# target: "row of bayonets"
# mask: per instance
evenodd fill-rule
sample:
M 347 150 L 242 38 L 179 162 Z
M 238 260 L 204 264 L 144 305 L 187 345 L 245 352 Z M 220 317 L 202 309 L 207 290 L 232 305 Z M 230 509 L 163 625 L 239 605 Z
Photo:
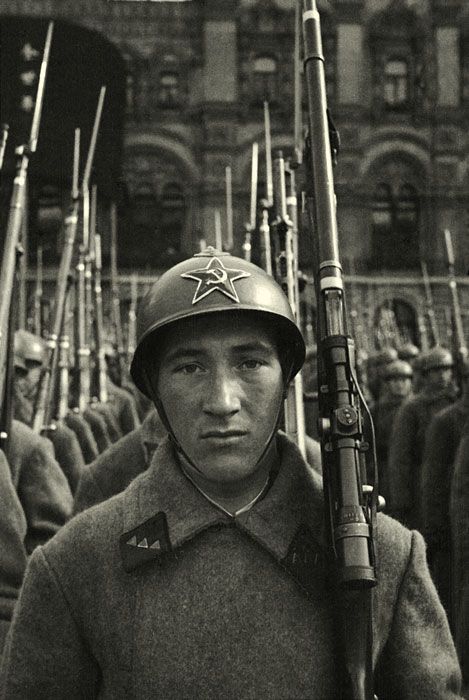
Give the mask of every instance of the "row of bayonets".
M 69 381 L 69 322 L 72 314 L 75 322 L 75 364 L 73 398 L 75 411 L 83 412 L 92 398 L 104 403 L 108 400 L 101 276 L 102 271 L 101 238 L 96 229 L 97 189 L 94 184 L 90 189 L 90 181 L 106 91 L 104 85 L 100 91 L 87 156 L 80 182 L 80 129 L 75 129 L 71 201 L 68 213 L 63 223 L 63 242 L 53 303 L 48 321 L 46 350 L 34 408 L 32 428 L 39 433 L 46 432 L 69 411 L 70 386 Z M 0 446 L 4 446 L 8 438 L 11 416 L 10 386 L 13 367 L 13 338 L 16 325 L 16 299 L 18 288 L 18 269 L 22 251 L 22 229 L 27 217 L 26 197 L 29 160 L 36 150 L 54 25 L 50 21 L 47 32 L 29 141 L 15 149 L 16 171 L 10 203 L 0 277 L 0 394 L 1 400 L 0 433 Z M 124 348 L 117 278 L 116 243 L 117 214 L 115 204 L 111 208 L 111 253 L 112 319 L 121 380 L 126 379 L 127 354 Z M 129 316 L 129 343 L 135 344 L 137 291 L 135 281 L 132 285 L 132 298 Z M 41 286 L 35 294 L 35 322 L 37 331 L 41 324 Z M 3 162 L 8 131 L 5 127 L 0 143 L 0 167 Z M 91 364 L 91 329 L 94 325 L 95 364 Z M 73 274 L 78 229 L 81 234 L 78 247 L 78 260 Z M 71 315 L 72 294 L 74 311 Z
M 101 237 L 96 231 L 97 189 L 90 181 L 106 90 L 103 85 L 100 92 L 87 156 L 80 183 L 80 129 L 75 129 L 71 204 L 63 226 L 63 241 L 54 299 L 49 318 L 46 354 L 34 409 L 33 430 L 43 432 L 68 412 L 68 366 L 69 336 L 67 327 L 70 314 L 71 295 L 74 295 L 75 344 L 76 352 L 73 394 L 77 411 L 84 412 L 92 396 L 102 402 L 107 402 L 105 344 L 101 276 Z M 18 288 L 17 269 L 21 254 L 21 233 L 26 217 L 26 197 L 29 160 L 36 150 L 54 25 L 51 21 L 48 27 L 29 142 L 15 149 L 17 165 L 10 205 L 0 277 L 2 296 L 0 303 L 0 394 L 5 415 L 10 413 L 7 409 L 8 381 L 12 371 L 12 331 L 16 324 L 12 317 L 12 303 Z M 262 265 L 269 274 L 274 274 L 287 293 L 294 315 L 299 316 L 297 226 L 297 207 L 293 173 L 279 153 L 272 164 L 270 137 L 270 117 L 267 103 L 265 107 L 267 167 L 267 197 L 262 203 L 261 243 Z M 117 209 L 111 206 L 111 310 L 115 344 L 121 377 L 125 376 L 127 357 L 124 348 L 117 277 L 116 243 Z M 286 428 L 296 439 L 301 450 L 305 453 L 301 377 L 298 376 L 286 405 Z M 227 168 L 227 243 L 232 248 L 233 232 L 231 171 Z M 131 302 L 128 345 L 135 344 L 136 304 Z M 256 225 L 256 195 L 253 188 L 251 199 L 251 220 L 245 231 L 251 235 Z M 41 322 L 40 281 L 35 301 L 36 324 Z M 257 180 L 258 148 L 256 143 L 253 148 L 253 182 Z M 81 233 L 74 277 L 72 273 L 78 229 Z M 247 235 L 243 248 L 246 259 L 251 257 L 250 239 Z M 91 340 L 90 329 L 94 324 L 94 368 L 91 362 Z M 0 160 L 3 162 L 7 133 L 5 128 L 0 148 Z M 1 431 L 5 438 L 9 434 L 7 418 L 2 421 Z M 286 189 L 286 171 L 290 178 L 289 195 Z M 269 223 L 269 211 L 275 211 L 275 218 Z M 272 229 L 274 243 L 272 251 L 270 234 Z

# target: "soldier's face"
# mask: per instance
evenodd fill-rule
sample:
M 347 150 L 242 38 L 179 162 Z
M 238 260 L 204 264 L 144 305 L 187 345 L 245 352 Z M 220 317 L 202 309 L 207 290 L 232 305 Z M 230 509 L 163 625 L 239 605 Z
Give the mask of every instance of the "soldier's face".
M 453 375 L 452 368 L 440 367 L 430 370 L 427 374 L 427 380 L 429 388 L 435 390 L 440 390 L 445 389 L 449 387 L 451 383 Z
M 412 385 L 412 381 L 410 377 L 395 377 L 387 380 L 388 385 L 390 393 L 394 396 L 401 397 L 405 397 L 410 393 Z
M 283 398 L 283 377 L 276 344 L 270 333 L 259 322 L 246 318 L 236 322 L 237 316 L 222 314 L 199 319 L 174 326 L 166 335 L 161 349 L 157 389 L 159 396 L 175 436 L 184 451 L 207 480 L 218 482 L 235 482 L 251 476 L 256 470 L 257 463 L 275 428 Z

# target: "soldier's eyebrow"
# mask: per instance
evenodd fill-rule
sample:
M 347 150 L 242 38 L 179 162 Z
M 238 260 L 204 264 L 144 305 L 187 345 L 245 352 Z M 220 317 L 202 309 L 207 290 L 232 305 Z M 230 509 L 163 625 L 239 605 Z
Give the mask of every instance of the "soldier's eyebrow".
M 197 357 L 201 357 L 206 355 L 206 351 L 200 348 L 180 347 L 173 350 L 169 350 L 163 357 L 163 361 L 171 362 L 183 359 Z
M 185 359 L 190 359 L 204 357 L 209 354 L 206 349 L 199 347 L 182 346 L 169 350 L 163 357 L 164 362 L 173 362 Z M 255 352 L 262 352 L 270 355 L 276 353 L 276 349 L 275 345 L 259 340 L 253 340 L 255 341 L 236 344 L 229 349 L 234 354 L 245 354 Z
M 270 344 L 270 343 L 259 340 L 254 341 L 245 343 L 233 346 L 232 351 L 240 354 L 245 353 L 254 352 L 275 353 L 276 349 L 274 344 Z

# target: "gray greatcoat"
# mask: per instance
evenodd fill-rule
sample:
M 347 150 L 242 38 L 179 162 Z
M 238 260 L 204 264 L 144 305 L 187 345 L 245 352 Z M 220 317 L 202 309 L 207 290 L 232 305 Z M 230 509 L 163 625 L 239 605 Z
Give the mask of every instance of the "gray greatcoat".
M 463 435 L 455 458 L 450 500 L 450 516 L 453 552 L 453 570 L 455 598 L 454 602 L 455 616 L 455 636 L 465 681 L 469 692 L 469 419 L 464 426 Z
M 124 492 L 74 518 L 51 542 L 33 554 L 7 642 L 1 679 L 2 697 L 14 700 L 130 699 L 179 698 L 312 698 L 337 700 L 338 679 L 333 638 L 334 608 L 324 574 L 324 533 L 320 477 L 306 465 L 295 446 L 285 437 L 279 436 L 280 469 L 266 496 L 246 512 L 233 519 L 207 501 L 182 474 L 168 438 L 160 444 L 149 467 Z M 459 697 L 460 673 L 448 625 L 428 572 L 422 538 L 386 516 L 380 516 L 377 535 L 380 583 L 374 594 L 375 637 L 373 658 L 377 673 L 377 689 L 380 700 L 453 700 Z
M 431 571 L 441 598 L 452 622 L 456 620 L 455 610 L 453 605 L 451 541 L 450 514 L 450 492 L 456 454 L 463 432 L 463 428 L 469 417 L 469 400 L 465 398 L 457 401 L 434 416 L 428 428 L 422 468 L 422 499 L 423 531 L 428 547 L 428 557 Z
M 454 402 L 454 393 L 450 390 L 434 393 L 423 390 L 416 395 L 410 397 L 401 404 L 394 419 L 389 451 L 388 469 L 390 501 L 388 512 L 397 518 L 404 524 L 409 527 L 423 530 L 422 511 L 421 470 L 427 429 L 433 416 L 438 412 Z
M 91 464 L 82 473 L 74 499 L 74 513 L 80 512 L 121 492 L 130 484 L 133 479 L 146 470 L 159 443 L 165 436 L 166 432 L 154 408 L 138 428 L 129 433 L 107 449 Z
M 4 453 L 0 450 L 0 656 L 2 651 L 5 637 L 9 627 L 27 563 L 27 556 L 24 544 L 27 528 L 26 518 L 13 484 L 9 467 Z
M 29 553 L 37 546 L 44 543 L 53 536 L 68 519 L 72 513 L 73 498 L 66 477 L 54 457 L 53 446 L 49 440 L 34 433 L 31 428 L 17 420 L 13 420 L 7 451 L 13 482 L 15 487 L 27 520 L 26 548 Z

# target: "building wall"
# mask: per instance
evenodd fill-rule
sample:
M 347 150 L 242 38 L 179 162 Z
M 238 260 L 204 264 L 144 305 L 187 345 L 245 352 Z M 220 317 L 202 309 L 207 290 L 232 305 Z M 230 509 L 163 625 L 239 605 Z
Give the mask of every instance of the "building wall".
M 366 276 L 387 272 L 387 287 L 400 277 L 419 276 L 419 259 L 424 258 L 432 275 L 445 274 L 444 228 L 451 228 L 459 273 L 465 274 L 469 265 L 467 196 L 469 152 L 467 121 L 469 116 L 469 17 L 463 0 L 320 0 L 329 102 L 342 142 L 336 176 L 341 253 L 346 271 Z M 121 50 L 128 66 L 127 101 L 123 172 L 129 199 L 139 206 L 163 206 L 165 186 L 178 184 L 183 194 L 183 212 L 178 214 L 181 230 L 173 249 L 146 268 L 147 273 L 197 249 L 200 237 L 214 244 L 216 210 L 225 219 L 225 166 L 233 169 L 235 252 L 241 255 L 245 223 L 248 218 L 251 146 L 255 139 L 263 152 L 263 97 L 270 98 L 273 146 L 291 154 L 293 134 L 293 89 L 294 0 L 194 0 L 182 3 L 109 0 L 0 0 L 0 13 L 63 18 L 98 31 Z M 305 231 L 301 245 L 303 267 L 310 268 L 313 243 Z M 436 295 L 442 310 L 446 302 L 443 290 Z M 261 158 L 260 181 L 266 179 Z M 131 246 L 124 257 L 132 262 Z M 420 292 L 409 301 L 421 300 Z M 306 124 L 306 104 L 303 100 L 304 120 Z

